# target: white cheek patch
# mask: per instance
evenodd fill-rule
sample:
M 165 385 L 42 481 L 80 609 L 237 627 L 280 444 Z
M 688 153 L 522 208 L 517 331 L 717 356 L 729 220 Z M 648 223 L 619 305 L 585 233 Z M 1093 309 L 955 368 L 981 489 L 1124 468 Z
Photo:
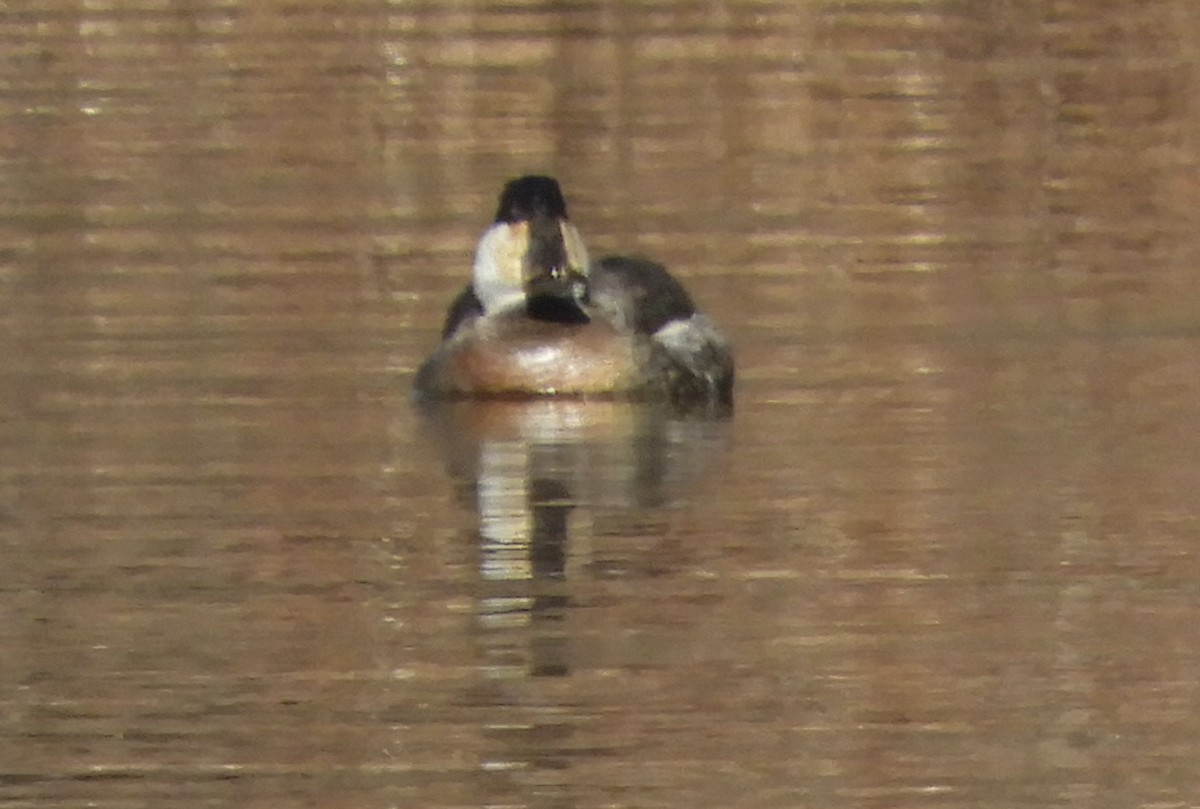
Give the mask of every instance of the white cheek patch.
M 589 258 L 587 250 L 577 229 L 564 220 L 560 226 L 569 267 L 580 274 L 587 275 L 589 270 Z
M 528 249 L 529 236 L 527 222 L 505 223 L 501 222 L 490 227 L 482 236 L 477 247 L 473 268 L 472 287 L 487 312 L 524 299 L 523 259 Z

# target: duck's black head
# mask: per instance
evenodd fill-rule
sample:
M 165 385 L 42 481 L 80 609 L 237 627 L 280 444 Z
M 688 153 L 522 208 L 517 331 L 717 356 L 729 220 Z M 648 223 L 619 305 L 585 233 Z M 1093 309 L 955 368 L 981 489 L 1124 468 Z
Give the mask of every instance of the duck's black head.
M 527 175 L 509 181 L 502 190 L 493 225 L 484 236 L 477 251 L 474 274 L 474 289 L 486 311 L 518 297 L 524 299 L 527 315 L 534 319 L 568 323 L 588 322 L 582 307 L 587 297 L 587 254 L 577 231 L 568 221 L 566 202 L 558 182 L 550 176 Z
M 552 177 L 541 175 L 527 175 L 508 181 L 501 194 L 495 218 L 496 222 L 512 223 L 532 220 L 536 217 L 546 217 L 557 220 L 568 220 L 566 203 L 558 182 Z

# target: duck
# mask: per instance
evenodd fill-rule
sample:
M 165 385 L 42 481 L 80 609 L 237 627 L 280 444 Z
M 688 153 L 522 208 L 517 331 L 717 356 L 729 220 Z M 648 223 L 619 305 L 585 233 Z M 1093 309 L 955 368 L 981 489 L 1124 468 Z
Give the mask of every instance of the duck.
M 592 261 L 579 231 L 568 216 L 566 200 L 557 179 L 543 175 L 525 175 L 508 181 L 502 189 L 493 221 L 482 234 L 475 251 L 470 281 L 448 306 L 441 330 L 441 342 L 417 370 L 414 386 L 422 400 L 477 398 L 605 397 L 662 400 L 682 405 L 731 406 L 735 366 L 730 342 L 695 304 L 683 285 L 661 263 L 635 255 L 609 255 Z

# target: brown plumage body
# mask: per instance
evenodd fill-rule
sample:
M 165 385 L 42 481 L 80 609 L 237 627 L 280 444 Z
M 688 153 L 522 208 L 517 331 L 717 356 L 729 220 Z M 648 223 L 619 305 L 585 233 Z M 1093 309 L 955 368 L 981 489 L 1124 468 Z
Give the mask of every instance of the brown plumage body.
M 594 319 L 582 324 L 566 324 L 528 319 L 521 310 L 479 319 L 443 344 L 422 370 L 421 389 L 443 395 L 527 396 L 532 395 L 598 395 L 636 392 L 644 386 L 645 345 L 632 334 L 620 331 L 605 321 Z

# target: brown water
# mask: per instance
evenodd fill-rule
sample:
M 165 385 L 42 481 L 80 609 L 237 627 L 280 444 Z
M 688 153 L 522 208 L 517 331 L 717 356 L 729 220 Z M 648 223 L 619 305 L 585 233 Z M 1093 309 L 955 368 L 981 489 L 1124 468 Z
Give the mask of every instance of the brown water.
M 197 807 L 1154 807 L 1200 807 L 1200 303 L 1195 292 L 1200 241 L 1200 20 L 1190 0 L 1011 2 L 446 2 L 30 2 L 0 7 L 0 663 L 0 807 Z M 412 371 L 429 349 L 502 180 L 531 169 L 559 175 L 593 251 L 636 250 L 670 263 L 736 343 L 740 375 L 735 416 L 719 422 L 606 403 L 450 408 L 423 416 L 408 397 Z

